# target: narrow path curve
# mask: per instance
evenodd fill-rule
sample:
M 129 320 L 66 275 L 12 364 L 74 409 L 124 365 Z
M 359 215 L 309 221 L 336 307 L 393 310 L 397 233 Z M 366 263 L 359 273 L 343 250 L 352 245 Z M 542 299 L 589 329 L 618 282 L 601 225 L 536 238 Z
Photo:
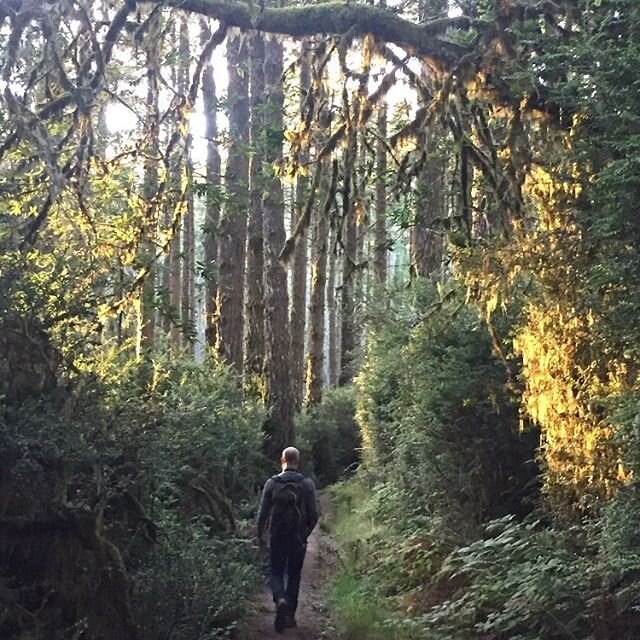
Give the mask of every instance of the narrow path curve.
M 339 636 L 331 620 L 326 601 L 326 588 L 328 581 L 336 571 L 338 559 L 335 543 L 322 526 L 322 521 L 331 508 L 330 502 L 327 496 L 320 494 L 320 522 L 309 538 L 302 576 L 298 610 L 296 616 L 298 624 L 297 628 L 287 630 L 283 633 L 276 633 L 274 627 L 275 609 L 270 590 L 266 587 L 260 597 L 255 610 L 245 623 L 239 635 L 240 640 L 273 640 L 284 638 L 291 640 L 339 640 Z

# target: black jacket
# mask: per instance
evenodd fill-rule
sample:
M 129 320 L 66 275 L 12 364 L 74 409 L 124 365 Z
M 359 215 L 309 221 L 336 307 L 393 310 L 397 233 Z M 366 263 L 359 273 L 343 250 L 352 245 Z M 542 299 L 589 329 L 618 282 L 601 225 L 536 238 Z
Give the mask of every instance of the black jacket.
M 287 469 L 281 473 L 273 476 L 266 483 L 263 489 L 258 518 L 258 536 L 262 537 L 271 513 L 273 488 L 278 483 L 301 482 L 303 489 L 303 495 L 305 500 L 306 514 L 307 519 L 306 534 L 308 536 L 316 525 L 318 520 L 318 512 L 316 498 L 315 486 L 312 480 L 303 476 L 300 472 L 292 469 Z

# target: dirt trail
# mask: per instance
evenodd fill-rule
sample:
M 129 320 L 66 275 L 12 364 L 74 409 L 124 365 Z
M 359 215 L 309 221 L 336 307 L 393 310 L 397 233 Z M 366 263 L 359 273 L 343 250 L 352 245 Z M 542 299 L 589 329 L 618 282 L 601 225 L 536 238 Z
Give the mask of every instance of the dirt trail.
M 243 626 L 240 636 L 241 640 L 273 640 L 283 638 L 290 640 L 340 640 L 336 630 L 331 621 L 326 601 L 325 588 L 329 579 L 335 573 L 337 562 L 337 554 L 334 542 L 321 526 L 322 521 L 330 509 L 330 503 L 326 496 L 320 495 L 320 523 L 309 538 L 303 570 L 298 609 L 296 616 L 298 626 L 279 634 L 274 631 L 275 609 L 270 590 L 265 587 L 255 610 Z

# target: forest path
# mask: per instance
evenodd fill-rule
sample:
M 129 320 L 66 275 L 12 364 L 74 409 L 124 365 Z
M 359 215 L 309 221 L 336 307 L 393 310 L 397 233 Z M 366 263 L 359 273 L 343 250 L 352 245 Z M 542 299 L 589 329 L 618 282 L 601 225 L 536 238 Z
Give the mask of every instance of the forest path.
M 329 498 L 321 493 L 319 500 L 320 504 L 320 522 L 309 538 L 303 570 L 298 609 L 296 616 L 298 627 L 277 634 L 274 629 L 275 609 L 270 590 L 267 585 L 260 595 L 256 608 L 243 625 L 239 637 L 243 640 L 273 640 L 283 638 L 290 640 L 339 640 L 339 636 L 331 620 L 326 600 L 326 588 L 329 580 L 337 570 L 338 556 L 335 543 L 321 525 L 332 508 Z

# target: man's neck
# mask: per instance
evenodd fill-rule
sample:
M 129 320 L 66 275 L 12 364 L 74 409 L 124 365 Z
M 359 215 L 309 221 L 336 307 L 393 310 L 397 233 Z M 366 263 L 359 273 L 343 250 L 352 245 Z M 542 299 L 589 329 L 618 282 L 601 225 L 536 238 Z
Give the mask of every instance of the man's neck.
M 285 466 L 282 468 L 282 472 L 289 471 L 294 471 L 298 472 L 298 468 L 296 467 L 289 466 Z

